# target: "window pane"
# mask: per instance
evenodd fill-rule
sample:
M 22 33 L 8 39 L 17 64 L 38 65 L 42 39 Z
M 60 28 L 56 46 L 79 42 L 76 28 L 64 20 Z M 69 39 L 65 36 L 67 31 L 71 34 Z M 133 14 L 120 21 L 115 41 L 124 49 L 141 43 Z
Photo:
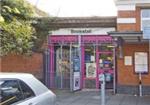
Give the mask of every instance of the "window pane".
M 141 12 L 141 30 L 142 30 L 146 27 L 150 27 L 150 9 L 143 9 Z
M 142 24 L 141 29 L 144 30 L 144 28 L 150 27 L 150 19 L 148 20 L 142 20 Z
M 0 80 L 0 88 L 1 86 L 0 91 L 1 91 L 0 94 L 1 98 L 0 96 L 1 103 L 0 104 L 5 105 L 9 105 L 19 101 L 23 99 L 23 96 L 21 91 L 19 87 L 18 81 L 16 80 Z
M 150 27 L 150 20 L 144 20 L 143 19 L 142 24 L 144 30 L 144 27 Z
M 144 9 L 146 10 L 142 10 L 142 18 L 150 18 L 150 9 Z
M 32 91 L 30 87 L 23 82 L 21 81 L 19 81 L 21 89 L 23 93 L 24 97 L 24 99 L 35 96 L 34 92 Z

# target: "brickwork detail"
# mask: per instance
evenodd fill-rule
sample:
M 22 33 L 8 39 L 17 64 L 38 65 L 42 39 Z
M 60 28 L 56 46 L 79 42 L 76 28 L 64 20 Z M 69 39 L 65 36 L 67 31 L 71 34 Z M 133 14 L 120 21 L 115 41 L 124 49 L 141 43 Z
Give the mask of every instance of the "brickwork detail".
M 120 59 L 118 57 L 117 62 L 117 73 L 118 79 L 117 77 L 118 84 L 123 85 L 138 85 L 139 83 L 139 78 L 137 74 L 135 74 L 134 69 L 134 52 L 149 52 L 148 44 L 144 44 L 144 43 L 142 44 L 125 44 L 123 48 L 124 56 L 132 56 L 132 60 L 133 62 L 131 66 L 125 66 L 124 63 L 124 58 Z M 142 84 L 145 85 L 150 85 L 150 62 L 149 64 L 149 72 L 148 74 L 142 75 Z
M 43 62 L 43 57 L 41 53 L 35 53 L 31 56 L 27 56 L 17 55 L 13 55 L 11 54 L 7 56 L 1 57 L 1 66 L 0 71 L 3 72 L 17 72 L 30 73 L 34 75 L 38 78 L 40 79 L 42 78 Z
M 117 31 L 141 31 L 141 8 L 140 7 L 136 7 L 136 11 L 118 11 L 118 15 L 117 18 L 135 18 L 136 19 L 136 23 L 134 24 L 132 23 L 126 24 L 127 23 L 117 24 Z

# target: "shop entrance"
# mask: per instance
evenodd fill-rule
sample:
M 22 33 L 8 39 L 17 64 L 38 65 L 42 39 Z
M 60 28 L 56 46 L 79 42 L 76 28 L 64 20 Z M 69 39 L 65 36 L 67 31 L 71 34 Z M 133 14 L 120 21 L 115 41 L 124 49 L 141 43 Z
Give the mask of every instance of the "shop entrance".
M 96 52 L 97 56 L 97 76 L 99 76 L 99 74 L 103 73 L 105 74 L 106 88 L 107 89 L 113 89 L 113 85 L 114 81 L 113 83 L 114 75 L 114 62 L 113 47 L 109 46 L 110 45 L 105 46 L 101 45 L 103 46 L 99 46 L 97 49 L 97 54 Z M 97 87 L 100 88 L 100 83 L 101 82 L 97 81 Z
M 50 36 L 49 46 L 50 54 L 50 70 L 49 68 L 50 74 L 50 84 L 52 88 L 70 89 L 71 91 L 75 91 L 79 90 L 83 88 L 100 88 L 99 85 L 98 75 L 101 73 L 105 73 L 106 77 L 106 88 L 112 88 L 116 89 L 113 86 L 114 74 L 113 61 L 114 61 L 113 56 L 114 56 L 113 49 L 115 49 L 109 46 L 109 45 L 113 44 L 113 41 L 111 37 L 107 35 L 86 35 L 82 36 L 76 35 L 70 35 L 66 36 L 60 35 L 61 36 L 56 35 L 58 36 Z

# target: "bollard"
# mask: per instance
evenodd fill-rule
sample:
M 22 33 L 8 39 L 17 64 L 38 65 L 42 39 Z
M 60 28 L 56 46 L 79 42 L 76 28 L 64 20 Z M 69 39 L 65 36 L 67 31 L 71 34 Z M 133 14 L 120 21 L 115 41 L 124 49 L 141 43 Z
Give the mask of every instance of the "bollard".
M 99 80 L 101 84 L 101 105 L 105 105 L 105 75 L 104 74 L 100 74 L 99 76 Z
M 143 74 L 139 73 L 139 96 L 142 97 L 142 75 Z

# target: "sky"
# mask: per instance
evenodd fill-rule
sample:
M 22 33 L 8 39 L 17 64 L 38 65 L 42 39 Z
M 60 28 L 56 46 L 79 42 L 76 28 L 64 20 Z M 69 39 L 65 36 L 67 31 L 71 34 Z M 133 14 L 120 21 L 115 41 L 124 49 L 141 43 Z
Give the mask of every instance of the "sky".
M 28 1 L 32 4 L 37 6 L 40 9 L 46 12 L 50 15 L 52 16 L 63 17 L 78 17 L 95 16 L 116 16 L 117 12 L 116 12 L 117 10 L 114 3 L 114 0 L 26 0 Z

